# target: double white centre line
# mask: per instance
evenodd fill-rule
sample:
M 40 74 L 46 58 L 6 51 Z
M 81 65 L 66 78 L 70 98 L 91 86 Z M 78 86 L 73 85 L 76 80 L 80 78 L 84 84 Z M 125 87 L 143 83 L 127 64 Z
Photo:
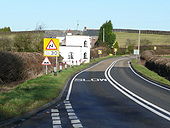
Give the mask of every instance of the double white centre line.
M 132 92 L 126 88 L 124 87 L 115 80 L 113 78 L 111 75 L 111 70 L 118 61 L 122 60 L 123 59 L 118 59 L 120 60 L 115 61 L 107 68 L 105 72 L 105 76 L 111 84 L 114 87 L 118 90 L 123 94 L 135 102 L 149 110 L 154 113 L 164 118 L 169 121 L 170 121 L 170 112 L 169 112 L 166 110 L 158 106 L 157 106 L 150 102 L 144 99 Z

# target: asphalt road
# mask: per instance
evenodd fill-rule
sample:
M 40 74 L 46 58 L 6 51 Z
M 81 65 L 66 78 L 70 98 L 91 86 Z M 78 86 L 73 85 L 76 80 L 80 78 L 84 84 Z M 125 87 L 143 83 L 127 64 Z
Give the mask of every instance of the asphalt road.
M 122 59 L 110 59 L 101 63 L 74 76 L 70 81 L 63 97 L 63 102 L 52 107 L 21 123 L 17 124 L 12 128 L 70 128 L 74 127 L 93 128 L 170 128 L 170 89 L 166 88 L 163 88 L 152 83 L 147 82 L 135 74 L 129 67 L 128 61 L 129 59 L 127 56 Z

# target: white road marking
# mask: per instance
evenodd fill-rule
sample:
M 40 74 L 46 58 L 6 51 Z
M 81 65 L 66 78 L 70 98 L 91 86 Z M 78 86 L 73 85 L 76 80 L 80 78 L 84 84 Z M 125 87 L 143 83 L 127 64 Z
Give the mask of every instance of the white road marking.
M 76 119 L 72 120 L 71 121 L 72 124 L 79 123 L 80 123 L 80 120 Z
M 127 89 L 121 85 L 116 81 L 113 79 L 110 73 L 110 72 L 112 68 L 118 61 L 122 60 L 123 59 L 118 59 L 120 60 L 115 61 L 106 69 L 105 74 L 106 77 L 111 84 L 118 90 L 126 96 L 130 98 L 130 99 L 134 101 L 140 105 L 146 108 L 152 112 L 170 121 L 170 117 L 167 116 L 161 113 L 162 112 L 165 113 L 170 116 L 170 112 L 169 112 L 166 110 L 161 108 L 146 100 L 140 97 Z M 155 110 L 155 108 L 159 110 L 159 111 Z M 152 106 L 154 108 L 149 107 Z M 112 83 L 114 82 L 117 84 Z M 150 106 L 148 106 L 149 104 Z M 160 110 L 161 112 L 159 112 Z
M 74 81 L 79 82 L 106 82 L 107 80 L 108 79 L 102 78 L 95 78 L 87 79 L 81 78 L 77 78 L 75 79 L 74 80 Z
M 73 124 L 73 127 L 76 128 L 82 128 L 84 127 L 80 124 Z
M 57 123 L 57 125 L 61 124 L 61 121 L 59 120 L 53 120 L 53 124 L 56 125 Z
M 72 88 L 74 80 L 77 76 L 83 72 L 84 72 L 90 69 L 103 62 L 106 61 L 105 59 L 104 61 L 102 61 L 94 65 L 93 66 L 86 69 L 76 74 L 72 79 L 70 83 L 70 84 L 66 98 L 64 102 L 65 103 L 70 103 L 69 100 Z M 73 124 L 73 127 L 79 128 L 83 127 L 81 123 L 79 124 Z M 72 107 L 70 106 L 65 106 L 67 110 L 68 111 L 66 112 L 71 111 L 67 109 L 72 109 Z M 69 113 L 68 114 L 69 116 L 76 116 L 74 112 L 74 114 L 72 113 L 73 114 Z M 104 81 L 104 80 L 103 79 L 103 81 Z M 70 115 L 70 114 L 71 114 L 72 115 Z
M 51 109 L 51 112 L 59 112 L 58 109 Z
M 60 119 L 59 115 L 58 117 L 52 117 L 52 120 L 60 120 Z
M 148 80 L 140 75 L 134 71 L 129 62 L 128 60 L 129 69 L 130 68 L 133 73 L 142 79 L 156 86 L 166 90 L 170 91 L 170 89 L 162 86 L 158 84 Z
M 68 113 L 69 112 L 74 112 L 74 110 L 72 109 L 66 109 Z
M 51 115 L 52 117 L 55 116 L 59 116 L 59 113 L 52 113 Z
M 69 116 L 75 116 L 75 113 L 68 113 Z
M 94 65 L 93 66 L 86 69 L 76 74 L 72 79 L 70 83 L 69 89 L 67 95 L 66 100 L 68 101 L 70 97 L 71 92 L 74 80 L 77 76 L 83 72 L 84 72 L 90 69 L 103 62 L 106 61 L 105 59 L 104 61 L 102 61 Z
M 61 125 L 53 125 L 53 128 L 62 128 Z
M 71 104 L 65 104 L 65 106 L 71 106 Z
M 61 123 L 60 117 L 59 114 L 59 110 L 55 108 L 56 109 L 51 109 L 51 113 L 52 119 L 53 128 L 62 128 Z
M 66 109 L 68 109 L 72 108 L 72 106 L 66 106 Z
M 66 100 L 64 102 L 65 104 L 68 103 L 70 104 L 70 101 Z
M 74 119 L 78 119 L 78 117 L 76 116 L 69 116 L 69 119 L 72 119 L 70 120 Z
M 72 109 L 71 103 L 67 101 L 68 102 L 64 101 L 65 107 L 70 120 L 73 127 L 78 128 L 82 128 L 83 127 L 80 121 L 74 112 L 73 107 Z M 76 125 L 75 126 L 75 124 L 76 124 Z

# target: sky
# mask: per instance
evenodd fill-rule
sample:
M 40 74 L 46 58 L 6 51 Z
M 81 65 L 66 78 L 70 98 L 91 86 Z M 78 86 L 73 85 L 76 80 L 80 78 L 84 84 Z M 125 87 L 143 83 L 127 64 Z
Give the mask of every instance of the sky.
M 11 27 L 12 31 L 26 31 L 35 30 L 36 26 L 41 25 L 44 29 L 49 30 L 56 30 L 56 29 L 60 30 L 77 29 L 77 24 L 79 24 L 78 29 L 81 30 L 85 27 L 93 29 L 98 29 L 104 23 L 109 20 L 111 20 L 114 28 L 126 29 L 157 30 L 163 30 L 170 31 L 170 0 L 0 0 L 0 29 L 7 26 Z

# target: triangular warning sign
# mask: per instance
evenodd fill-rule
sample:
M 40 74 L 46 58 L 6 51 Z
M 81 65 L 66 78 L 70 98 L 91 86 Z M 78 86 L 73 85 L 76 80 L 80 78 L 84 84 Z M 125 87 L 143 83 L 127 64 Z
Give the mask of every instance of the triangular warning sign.
M 46 48 L 46 50 L 57 50 L 57 48 L 53 40 L 51 39 L 48 44 Z
M 51 63 L 48 58 L 47 56 L 42 63 L 42 65 L 51 65 Z

